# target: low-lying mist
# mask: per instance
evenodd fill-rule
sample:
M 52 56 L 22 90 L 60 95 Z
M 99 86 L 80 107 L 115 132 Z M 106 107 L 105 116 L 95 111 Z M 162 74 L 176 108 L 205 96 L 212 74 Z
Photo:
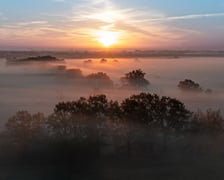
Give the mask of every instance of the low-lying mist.
M 100 94 L 106 94 L 108 98 L 120 101 L 129 96 L 143 91 L 157 94 L 161 96 L 168 96 L 176 98 L 182 101 L 191 110 L 195 111 L 198 109 L 204 110 L 210 108 L 223 110 L 224 102 L 224 81 L 220 78 L 216 77 L 223 77 L 223 68 L 224 62 L 222 58 L 182 58 L 172 59 L 167 58 L 157 59 L 158 58 L 140 59 L 131 58 L 127 59 L 83 59 L 79 60 L 75 59 L 68 59 L 63 62 L 42 62 L 14 64 L 7 64 L 4 59 L 0 59 L 0 101 L 1 127 L 10 116 L 19 110 L 27 110 L 30 112 L 43 112 L 47 114 L 51 113 L 52 109 L 56 103 L 63 101 L 70 101 L 79 97 Z M 120 80 L 125 74 L 136 69 L 141 69 L 146 73 L 145 77 L 151 84 L 146 88 L 134 88 L 122 86 Z M 202 88 L 207 89 L 211 89 L 212 93 L 201 93 L 181 91 L 177 86 L 179 82 L 185 79 L 191 79 L 199 83 Z

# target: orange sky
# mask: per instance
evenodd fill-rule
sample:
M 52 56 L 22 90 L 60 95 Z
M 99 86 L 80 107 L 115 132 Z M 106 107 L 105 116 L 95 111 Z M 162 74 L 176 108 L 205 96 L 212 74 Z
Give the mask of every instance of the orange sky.
M 163 0 L 152 0 L 148 1 L 142 0 L 137 1 L 133 0 L 128 1 L 112 0 L 40 0 L 36 1 L 25 0 L 21 1 L 0 1 L 0 49 L 34 48 L 65 48 L 129 48 L 170 49 L 222 49 L 224 46 L 224 29 L 223 25 L 224 17 L 224 5 L 222 0 L 196 0 L 182 1 L 172 0 L 172 2 Z

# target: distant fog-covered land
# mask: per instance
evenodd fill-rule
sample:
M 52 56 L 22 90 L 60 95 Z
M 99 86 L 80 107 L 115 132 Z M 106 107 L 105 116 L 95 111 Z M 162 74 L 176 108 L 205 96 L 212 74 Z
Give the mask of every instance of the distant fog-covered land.
M 103 58 L 101 57 L 108 58 L 128 58 L 149 57 L 169 57 L 173 58 L 186 57 L 224 57 L 224 51 L 177 51 L 165 50 L 161 51 L 157 50 L 153 51 L 154 50 L 121 50 L 117 49 L 99 50 L 90 50 L 86 49 L 88 50 L 81 50 L 59 51 L 8 51 L 0 51 L 0 57 L 3 58 L 7 58 L 11 59 L 16 58 L 23 58 L 31 56 L 37 56 L 50 55 L 55 56 L 59 58 Z

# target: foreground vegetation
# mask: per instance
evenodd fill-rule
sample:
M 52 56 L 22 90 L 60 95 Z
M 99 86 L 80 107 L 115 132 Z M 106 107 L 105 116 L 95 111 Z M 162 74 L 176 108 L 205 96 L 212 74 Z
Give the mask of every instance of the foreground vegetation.
M 192 160 L 195 158 L 203 162 L 201 158 L 204 157 L 204 150 L 208 148 L 207 144 L 202 144 L 207 140 L 207 135 L 212 133 L 217 142 L 217 137 L 222 137 L 223 125 L 224 120 L 220 111 L 209 110 L 206 112 L 190 112 L 179 100 L 168 97 L 160 97 L 156 94 L 142 93 L 125 99 L 120 103 L 116 101 L 108 100 L 105 95 L 98 95 L 87 98 L 82 97 L 77 100 L 68 102 L 61 102 L 56 105 L 52 114 L 47 117 L 41 113 L 31 114 L 26 111 L 20 111 L 8 120 L 6 124 L 6 132 L 2 133 L 0 141 L 0 156 L 1 164 L 5 167 L 26 167 L 28 166 L 54 168 L 61 170 L 48 178 L 56 179 L 55 174 L 59 178 L 68 179 L 72 177 L 82 179 L 110 179 L 111 174 L 104 175 L 101 171 L 105 168 L 113 169 L 115 179 L 124 179 L 119 175 L 118 169 L 114 170 L 113 166 L 121 168 L 126 167 L 129 173 L 129 168 L 150 167 L 154 167 L 151 163 L 155 162 L 160 163 L 162 167 L 164 162 L 177 163 Z M 209 157 L 213 157 L 212 153 L 208 150 Z
M 81 135 L 78 133 L 87 131 L 89 125 L 93 126 L 96 130 L 107 128 L 110 129 L 117 128 L 121 126 L 131 126 L 135 127 L 142 126 L 149 129 L 151 128 L 166 129 L 174 131 L 180 131 L 184 132 L 189 131 L 222 131 L 224 119 L 223 118 L 220 111 L 214 111 L 210 109 L 205 112 L 190 112 L 183 103 L 176 99 L 164 96 L 160 98 L 157 94 L 141 93 L 125 99 L 120 103 L 118 101 L 108 100 L 105 95 L 98 95 L 87 98 L 82 97 L 75 101 L 65 102 L 61 102 L 56 105 L 53 112 L 50 116 L 46 117 L 41 113 L 33 114 L 33 115 L 26 111 L 20 111 L 14 116 L 9 119 L 6 124 L 7 132 L 17 138 L 26 138 L 41 137 L 41 135 L 45 134 L 45 136 L 66 137 L 73 138 L 80 136 L 87 136 L 87 134 Z

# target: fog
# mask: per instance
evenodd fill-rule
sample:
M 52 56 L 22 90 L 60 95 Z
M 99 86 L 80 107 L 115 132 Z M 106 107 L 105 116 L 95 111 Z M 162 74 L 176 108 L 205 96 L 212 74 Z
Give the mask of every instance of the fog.
M 11 64 L 7 63 L 5 59 L 0 59 L 0 110 L 1 118 L 0 127 L 2 128 L 8 118 L 20 110 L 27 110 L 31 112 L 43 112 L 47 114 L 52 112 L 55 104 L 61 101 L 70 101 L 78 98 L 82 96 L 88 97 L 89 95 L 100 94 L 106 94 L 109 99 L 121 100 L 133 94 L 141 92 L 141 89 L 135 89 L 121 88 L 120 79 L 124 74 L 136 69 L 142 69 L 146 74 L 146 79 L 149 80 L 150 84 L 146 92 L 156 93 L 162 96 L 171 96 L 183 101 L 188 109 L 196 111 L 198 108 L 204 110 L 210 108 L 223 110 L 224 104 L 224 82 L 222 78 L 224 74 L 223 70 L 224 64 L 223 58 L 190 58 L 142 58 L 138 59 L 134 58 L 124 59 L 117 58 L 113 59 L 67 59 L 63 62 L 52 62 Z M 178 83 L 185 79 L 191 79 L 200 84 L 203 89 L 212 89 L 212 94 L 200 93 L 195 93 L 183 92 L 177 87 Z M 101 79 L 94 79 L 98 72 L 104 72 L 108 76 Z M 114 81 L 111 86 L 110 80 Z

